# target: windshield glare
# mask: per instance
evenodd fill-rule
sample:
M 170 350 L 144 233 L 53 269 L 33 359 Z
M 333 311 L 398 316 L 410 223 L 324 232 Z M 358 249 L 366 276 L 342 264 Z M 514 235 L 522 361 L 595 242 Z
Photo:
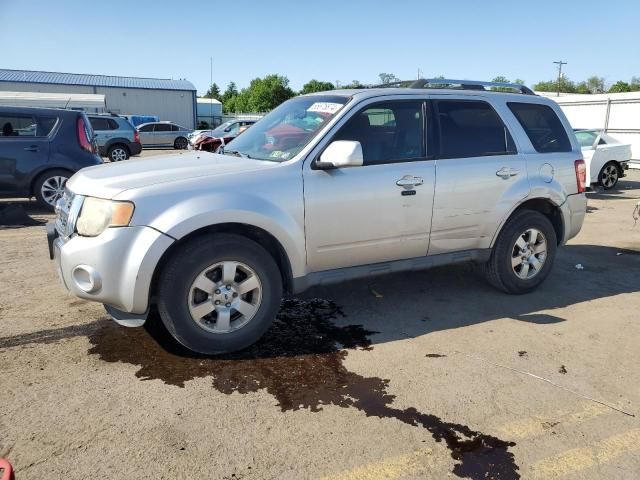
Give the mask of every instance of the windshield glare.
M 282 162 L 292 158 L 306 146 L 315 136 L 338 112 L 349 101 L 348 97 L 329 95 L 315 95 L 311 96 L 294 98 L 284 103 L 275 109 L 227 145 L 224 150 L 236 152 L 254 159 Z

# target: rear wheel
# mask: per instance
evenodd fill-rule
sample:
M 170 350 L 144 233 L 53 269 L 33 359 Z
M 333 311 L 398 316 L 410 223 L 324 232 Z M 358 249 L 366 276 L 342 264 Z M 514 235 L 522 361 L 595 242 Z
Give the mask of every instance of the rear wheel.
M 531 210 L 523 210 L 512 217 L 503 228 L 498 237 L 486 267 L 487 278 L 493 286 L 508 293 L 519 294 L 530 292 L 543 282 L 551 271 L 557 248 L 557 240 L 556 233 L 549 219 L 539 212 Z
M 205 354 L 223 353 L 242 349 L 256 342 L 268 329 L 277 313 L 282 295 L 282 281 L 277 265 L 269 253 L 256 243 L 241 236 L 230 234 L 216 234 L 199 238 L 185 245 L 169 260 L 160 277 L 158 307 L 163 323 L 178 342 L 193 351 Z
M 42 173 L 37 179 L 34 185 L 34 190 L 33 192 L 40 205 L 50 210 L 54 210 L 56 202 L 63 196 L 65 184 L 72 174 L 69 171 L 60 169 L 54 169 Z
M 609 190 L 615 187 L 619 180 L 620 175 L 620 171 L 618 165 L 614 162 L 610 162 L 605 164 L 599 173 L 598 182 L 605 190 Z
M 113 162 L 127 160 L 130 156 L 128 148 L 126 146 L 119 144 L 110 147 L 108 153 L 108 158 Z
M 182 149 L 186 149 L 188 145 L 188 140 L 183 137 L 179 137 L 175 139 L 174 144 L 174 148 L 177 149 L 181 150 Z

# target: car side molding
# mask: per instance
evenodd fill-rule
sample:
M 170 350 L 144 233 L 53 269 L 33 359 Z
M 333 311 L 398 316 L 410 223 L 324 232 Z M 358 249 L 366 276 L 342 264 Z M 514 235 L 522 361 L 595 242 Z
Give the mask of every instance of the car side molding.
M 433 255 L 371 264 L 315 272 L 292 279 L 292 293 L 299 293 L 313 286 L 334 284 L 346 281 L 383 275 L 400 272 L 425 270 L 430 268 L 452 264 L 473 261 L 480 263 L 488 261 L 491 254 L 491 249 L 474 249 Z

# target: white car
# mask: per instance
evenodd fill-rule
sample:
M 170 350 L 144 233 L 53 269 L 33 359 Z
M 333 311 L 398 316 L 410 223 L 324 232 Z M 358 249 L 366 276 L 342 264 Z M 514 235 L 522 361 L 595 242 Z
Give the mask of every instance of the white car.
M 580 144 L 587 169 L 587 177 L 591 185 L 597 184 L 606 190 L 614 188 L 617 184 L 619 179 L 625 176 L 625 171 L 629 168 L 628 163 L 631 157 L 631 145 L 622 143 L 600 130 L 585 130 L 581 129 L 575 131 L 576 136 Z

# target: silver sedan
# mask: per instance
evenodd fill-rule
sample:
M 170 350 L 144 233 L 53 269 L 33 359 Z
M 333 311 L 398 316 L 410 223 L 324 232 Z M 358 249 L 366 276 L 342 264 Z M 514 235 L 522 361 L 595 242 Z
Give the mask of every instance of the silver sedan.
M 155 147 L 161 147 L 172 146 L 176 149 L 186 149 L 188 145 L 188 136 L 192 130 L 170 122 L 152 122 L 142 124 L 137 127 L 142 145 L 146 148 Z

